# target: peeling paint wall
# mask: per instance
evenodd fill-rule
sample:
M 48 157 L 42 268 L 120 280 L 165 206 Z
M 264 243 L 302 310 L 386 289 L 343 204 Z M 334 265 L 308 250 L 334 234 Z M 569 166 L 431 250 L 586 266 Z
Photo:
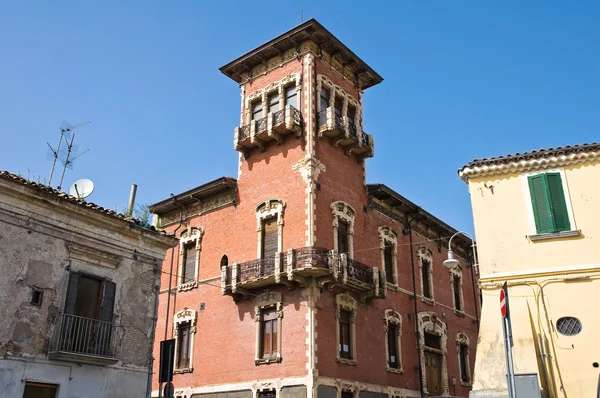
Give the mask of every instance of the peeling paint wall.
M 110 215 L 89 209 L 16 181 L 0 179 L 0 314 L 0 398 L 22 396 L 27 380 L 58 385 L 58 397 L 142 397 L 146 395 L 149 371 L 152 364 L 152 351 L 156 297 L 160 280 L 161 265 L 167 249 L 175 244 L 176 240 L 139 227 Z M 77 359 L 51 359 L 49 355 L 50 343 L 56 328 L 57 319 L 64 309 L 70 272 L 79 272 L 116 283 L 116 288 L 111 343 L 114 348 L 114 363 L 106 365 L 83 364 Z M 41 305 L 31 304 L 34 290 L 42 293 Z

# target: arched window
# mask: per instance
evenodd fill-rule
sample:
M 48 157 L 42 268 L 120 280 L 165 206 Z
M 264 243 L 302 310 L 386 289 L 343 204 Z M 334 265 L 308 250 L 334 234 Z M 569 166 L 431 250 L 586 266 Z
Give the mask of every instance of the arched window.
M 220 267 L 222 268 L 224 266 L 228 266 L 228 257 L 227 255 L 223 255 L 220 262 Z

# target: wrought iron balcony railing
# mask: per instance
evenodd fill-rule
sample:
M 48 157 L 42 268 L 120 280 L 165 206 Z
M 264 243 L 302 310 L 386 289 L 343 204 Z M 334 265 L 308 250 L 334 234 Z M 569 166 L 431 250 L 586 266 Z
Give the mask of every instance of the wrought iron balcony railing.
M 61 313 L 57 316 L 53 335 L 50 341 L 49 352 L 50 357 L 57 357 L 61 354 L 71 355 L 71 357 L 79 355 L 89 357 L 115 358 L 113 346 L 111 343 L 113 335 L 115 331 L 115 323 L 103 321 L 97 319 L 87 318 L 75 315 Z
M 303 283 L 304 278 L 315 277 L 320 285 L 330 284 L 344 286 L 361 293 L 363 298 L 384 297 L 386 291 L 385 272 L 350 258 L 345 254 L 339 254 L 335 251 L 317 247 L 304 247 L 297 249 L 291 249 L 286 252 L 280 252 L 271 257 L 258 259 L 228 266 L 223 266 L 221 270 L 221 284 L 222 294 L 246 294 L 247 290 L 262 288 L 269 285 L 281 283 L 289 285 L 293 282 Z
M 264 151 L 266 143 L 270 141 L 276 141 L 281 144 L 284 135 L 294 134 L 299 138 L 302 133 L 302 115 L 300 111 L 291 105 L 286 105 L 284 108 L 276 112 L 268 113 L 266 117 L 260 119 L 252 120 L 249 124 L 235 128 L 235 149 L 239 151 L 243 151 L 246 155 L 248 150 L 257 147 Z

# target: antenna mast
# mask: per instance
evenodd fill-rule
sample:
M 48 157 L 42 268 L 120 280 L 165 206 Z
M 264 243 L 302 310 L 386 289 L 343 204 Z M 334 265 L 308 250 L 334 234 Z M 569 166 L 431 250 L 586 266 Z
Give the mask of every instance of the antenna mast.
M 71 157 L 72 152 L 77 152 L 77 146 L 73 144 L 75 136 L 73 130 L 91 123 L 90 121 L 86 121 L 73 126 L 67 122 L 63 122 L 60 128 L 60 135 L 58 144 L 55 150 L 48 142 L 47 144 L 49 148 L 48 158 L 53 161 L 48 183 L 49 187 L 51 184 L 57 160 L 60 160 L 63 165 L 63 169 L 60 183 L 57 188 L 60 190 L 62 185 L 66 168 L 72 169 L 72 165 L 75 160 L 90 151 L 87 149 Z M 64 146 L 63 143 L 63 138 L 64 140 Z

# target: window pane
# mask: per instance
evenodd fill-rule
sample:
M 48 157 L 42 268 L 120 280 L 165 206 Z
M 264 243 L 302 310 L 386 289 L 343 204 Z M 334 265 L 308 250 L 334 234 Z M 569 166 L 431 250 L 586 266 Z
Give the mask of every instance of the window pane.
M 271 333 L 272 325 L 272 321 L 263 321 L 263 356 L 268 356 L 271 352 L 271 343 L 272 337 Z
M 462 382 L 469 382 L 469 370 L 467 366 L 468 364 L 468 353 L 467 349 L 468 347 L 464 344 L 460 344 L 460 356 L 461 374 L 461 378 Z
M 322 88 L 320 96 L 320 111 L 322 111 L 326 110 L 329 106 L 329 99 L 330 97 L 329 90 L 325 88 Z
M 430 275 L 429 271 L 430 267 L 430 263 L 426 260 L 422 260 L 422 269 L 423 291 L 423 296 L 427 298 L 431 298 L 430 279 Z
M 88 318 L 95 319 L 99 316 L 99 311 L 101 288 L 102 281 L 100 280 L 87 277 L 80 275 L 75 308 L 75 315 Z
M 177 368 L 189 368 L 190 340 L 190 330 L 191 326 L 189 322 L 188 323 L 180 324 L 178 328 L 178 343 Z
M 274 254 L 278 252 L 278 233 L 277 218 L 271 218 L 263 221 L 262 232 L 262 258 L 274 258 Z
M 263 117 L 262 108 L 262 102 L 261 100 L 257 100 L 252 103 L 252 120 L 257 120 L 262 118 Z
M 273 113 L 279 111 L 280 107 L 279 106 L 279 96 L 278 92 L 274 92 L 270 94 L 269 93 L 268 100 L 269 112 Z
M 336 115 L 340 116 L 342 115 L 343 103 L 343 98 L 337 97 L 336 98 L 334 102 L 334 108 Z
M 278 348 L 278 319 L 274 319 L 270 322 L 272 323 L 272 353 L 275 354 L 279 351 Z
M 220 262 L 220 267 L 227 266 L 228 264 L 228 259 L 227 255 L 223 255 Z
M 454 292 L 455 308 L 458 310 L 462 310 L 461 301 L 461 277 L 454 274 L 453 279 L 453 288 Z
M 436 349 L 441 349 L 441 337 L 436 335 L 425 332 L 424 337 L 425 342 L 425 346 Z
M 347 223 L 343 221 L 339 220 L 338 223 L 338 253 L 348 253 L 348 233 L 349 227 Z
M 351 318 L 351 314 L 350 311 L 340 310 L 340 318 L 339 322 L 340 336 L 340 345 L 339 349 L 341 358 L 352 359 L 351 346 L 351 326 L 350 322 Z
M 398 368 L 398 357 L 397 340 L 398 326 L 394 324 L 388 324 L 388 356 L 389 366 L 392 368 Z
M 195 271 L 196 263 L 196 252 L 195 243 L 184 245 L 184 268 L 182 273 L 183 277 L 182 283 L 187 283 L 196 280 L 196 269 Z
M 351 120 L 352 123 L 354 123 L 356 114 L 356 108 L 352 105 L 348 105 L 347 113 L 347 117 Z
M 290 105 L 296 108 L 298 108 L 297 103 L 297 99 L 296 86 L 294 85 L 290 85 L 285 88 L 285 106 Z
M 392 283 L 394 282 L 393 273 L 394 269 L 393 258 L 393 251 L 394 247 L 386 241 L 385 245 L 386 244 L 384 251 L 384 258 L 386 277 L 387 282 Z

